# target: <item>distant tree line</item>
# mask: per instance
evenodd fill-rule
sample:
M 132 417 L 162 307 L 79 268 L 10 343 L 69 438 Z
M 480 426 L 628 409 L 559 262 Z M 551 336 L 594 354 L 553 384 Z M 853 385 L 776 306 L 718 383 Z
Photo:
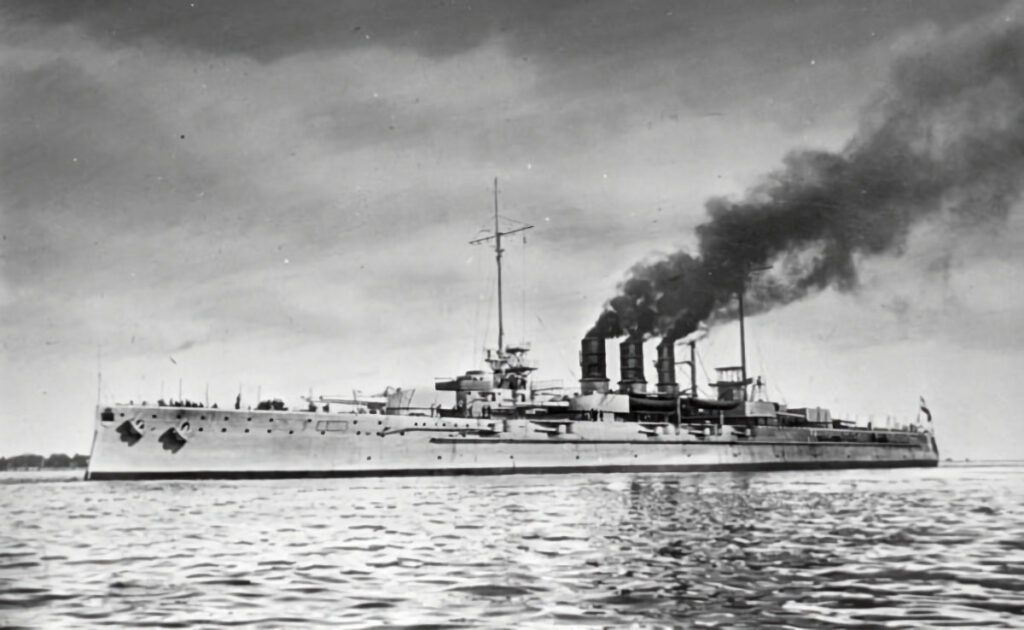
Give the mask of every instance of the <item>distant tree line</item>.
M 87 466 L 89 458 L 87 455 L 77 454 L 71 456 L 61 453 L 55 453 L 46 457 L 36 454 L 25 454 L 9 457 L 0 457 L 0 471 L 30 469 L 56 469 L 83 468 Z

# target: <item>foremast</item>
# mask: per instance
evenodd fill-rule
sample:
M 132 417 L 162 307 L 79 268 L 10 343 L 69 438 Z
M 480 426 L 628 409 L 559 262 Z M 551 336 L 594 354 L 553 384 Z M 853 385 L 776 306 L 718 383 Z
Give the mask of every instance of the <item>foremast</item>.
M 493 373 L 494 387 L 516 390 L 525 389 L 529 375 L 536 368 L 525 359 L 525 355 L 530 349 L 529 344 L 523 343 L 505 347 L 504 340 L 502 265 L 502 238 L 531 229 L 534 225 L 526 225 L 505 231 L 501 231 L 498 198 L 498 180 L 495 176 L 493 184 L 494 234 L 470 241 L 470 245 L 493 241 L 497 271 L 498 331 L 497 349 L 488 349 L 486 360 Z
M 456 393 L 456 408 L 450 411 L 442 411 L 442 415 L 452 415 L 458 417 L 491 417 L 495 415 L 514 418 L 534 406 L 533 394 L 529 389 L 529 374 L 537 368 L 524 357 L 531 350 L 528 343 L 505 345 L 503 304 L 502 267 L 503 250 L 502 238 L 531 229 L 532 225 L 521 225 L 513 229 L 502 231 L 498 200 L 498 181 L 495 177 L 493 194 L 494 202 L 494 234 L 469 241 L 471 245 L 493 241 L 497 268 L 498 336 L 496 348 L 487 349 L 485 360 L 491 371 L 490 380 L 482 370 L 471 370 L 453 379 L 440 379 L 434 384 L 437 391 L 451 391 Z

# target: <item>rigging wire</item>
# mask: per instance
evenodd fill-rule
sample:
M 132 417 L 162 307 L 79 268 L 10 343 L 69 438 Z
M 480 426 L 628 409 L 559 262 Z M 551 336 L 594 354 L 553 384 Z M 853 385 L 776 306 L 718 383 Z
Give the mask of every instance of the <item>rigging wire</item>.
M 499 218 L 503 220 L 521 225 L 528 225 L 528 223 L 517 219 L 512 218 L 499 214 Z
M 712 381 L 710 375 L 708 374 L 705 362 L 701 352 L 698 347 L 695 351 L 698 361 L 696 361 L 700 364 L 701 370 L 705 376 L 706 382 L 710 384 Z
M 780 402 L 787 403 L 788 401 L 787 397 L 780 387 L 776 384 L 775 379 L 768 379 L 768 370 L 767 370 L 764 363 L 764 354 L 761 348 L 759 337 L 755 336 L 754 339 L 755 348 L 758 354 L 758 363 L 760 367 L 760 374 L 764 377 L 763 381 L 769 384 L 768 386 L 776 391 Z
M 554 347 L 567 371 L 574 380 L 579 380 L 577 369 L 578 365 L 574 367 L 566 358 L 559 344 L 553 343 L 547 329 L 546 324 L 539 314 L 535 314 L 535 317 L 539 323 L 541 328 L 541 332 L 544 342 L 550 347 Z
M 471 366 L 478 355 L 478 346 L 480 331 L 480 295 L 477 293 L 474 297 L 475 311 L 473 325 L 472 348 L 472 354 L 467 364 Z M 481 274 L 479 273 L 480 269 L 479 258 L 477 260 L 477 271 L 474 275 L 479 278 Z
M 473 355 L 467 363 L 469 365 L 478 365 L 487 345 L 487 339 L 490 333 L 491 316 L 496 296 L 492 293 L 496 271 L 491 265 L 485 265 L 486 257 L 482 256 L 476 258 L 477 269 L 475 276 L 482 279 L 478 285 L 472 289 L 477 315 L 474 323 L 473 344 Z M 480 326 L 480 310 L 481 302 L 486 301 L 487 306 L 483 326 Z
M 521 328 L 522 339 L 525 343 L 527 339 L 526 320 L 527 284 L 527 276 L 526 249 L 527 240 L 525 233 L 522 236 L 522 280 L 522 305 Z
M 484 350 L 487 346 L 487 339 L 490 335 L 491 315 L 496 299 L 496 293 L 492 291 L 487 291 L 488 298 L 487 301 L 487 311 L 484 328 L 483 339 L 481 346 L 480 352 L 474 359 L 475 362 L 479 362 L 484 353 Z M 487 281 L 488 288 L 494 285 L 494 279 L 496 272 L 493 268 L 491 272 L 488 276 Z

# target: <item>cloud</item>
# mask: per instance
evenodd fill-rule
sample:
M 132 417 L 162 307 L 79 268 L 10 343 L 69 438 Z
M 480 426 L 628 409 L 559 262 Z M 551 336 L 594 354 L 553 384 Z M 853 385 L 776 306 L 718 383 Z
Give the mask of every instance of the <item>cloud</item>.
M 7 7 L 8 14 L 16 20 L 52 25 L 80 25 L 96 39 L 115 45 L 145 46 L 148 42 L 215 55 L 240 55 L 267 62 L 305 51 L 346 50 L 382 44 L 410 49 L 425 56 L 438 57 L 450 56 L 475 47 L 501 29 L 503 22 L 514 17 L 523 28 L 546 21 L 549 16 L 565 9 L 550 8 L 544 3 L 501 3 L 482 10 L 469 2 L 429 3 L 408 3 L 400 7 L 373 2 L 354 2 L 341 5 L 331 2 L 308 3 L 299 9 L 292 3 L 275 0 L 258 0 L 244 3 L 187 1 L 139 4 L 114 2 L 68 3 L 56 1 L 13 3 Z
M 1004 221 L 1024 190 L 1017 174 L 1024 168 L 1024 82 L 1018 68 L 1024 63 L 1024 29 L 1011 10 L 945 33 L 936 33 L 894 61 L 891 78 L 859 124 L 857 132 L 840 152 L 798 148 L 786 155 L 783 164 L 739 200 L 713 198 L 707 202 L 708 219 L 696 228 L 699 245 L 693 256 L 682 249 L 652 262 L 635 265 L 593 327 L 591 335 L 677 338 L 695 329 L 699 322 L 734 319 L 736 293 L 742 291 L 750 298 L 751 313 L 784 306 L 830 286 L 844 292 L 858 288 L 858 264 L 867 257 L 902 254 L 911 231 L 918 225 L 945 216 L 948 228 L 994 225 Z M 771 270 L 748 280 L 752 270 Z
M 542 335 L 538 358 L 561 373 L 573 370 L 577 338 L 628 262 L 689 243 L 705 197 L 738 193 L 796 142 L 835 149 L 847 135 L 855 112 L 906 29 L 940 28 L 988 8 L 985 3 L 871 5 L 833 4 L 626 3 L 364 4 L 258 2 L 234 5 L 196 1 L 157 4 L 5 2 L 0 101 L 0 333 L 12 378 L 9 414 L 78 418 L 91 401 L 96 345 L 102 345 L 106 372 L 133 379 L 181 348 L 178 366 L 233 385 L 238 377 L 294 384 L 337 383 L 371 371 L 384 383 L 461 369 L 479 359 L 479 344 L 494 337 L 493 257 L 466 242 L 491 220 L 491 179 L 500 177 L 502 215 L 537 224 L 525 247 L 510 241 L 505 296 L 515 310 L 523 295 L 539 318 L 508 312 L 508 327 Z M 57 388 L 75 393 L 57 402 L 32 396 Z

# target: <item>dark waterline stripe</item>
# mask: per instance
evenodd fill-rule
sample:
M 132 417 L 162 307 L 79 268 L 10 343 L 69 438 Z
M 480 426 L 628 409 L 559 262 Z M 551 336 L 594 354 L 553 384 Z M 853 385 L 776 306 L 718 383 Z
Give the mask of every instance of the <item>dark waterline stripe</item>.
M 800 442 L 792 441 L 726 440 L 675 440 L 649 439 L 632 440 L 614 439 L 570 439 L 561 437 L 545 440 L 505 438 L 457 438 L 447 437 L 431 438 L 429 442 L 445 444 L 455 443 L 460 445 L 473 444 L 519 444 L 542 445 L 561 445 L 570 444 L 579 445 L 602 444 L 612 444 L 656 446 L 669 445 L 707 445 L 752 447 L 753 446 L 787 446 L 856 447 L 906 448 L 927 450 L 927 443 L 812 441 Z
M 218 471 L 146 471 L 112 472 L 95 471 L 87 474 L 86 480 L 159 480 L 182 479 L 279 479 L 302 478 L 443 476 L 533 474 L 648 472 L 769 471 L 792 470 L 818 470 L 875 468 L 935 467 L 939 464 L 937 460 L 921 460 L 848 462 L 844 461 L 809 462 L 774 462 L 752 463 L 658 465 L 625 465 L 512 467 L 472 468 L 339 470 L 307 470 L 285 471 L 278 470 Z

